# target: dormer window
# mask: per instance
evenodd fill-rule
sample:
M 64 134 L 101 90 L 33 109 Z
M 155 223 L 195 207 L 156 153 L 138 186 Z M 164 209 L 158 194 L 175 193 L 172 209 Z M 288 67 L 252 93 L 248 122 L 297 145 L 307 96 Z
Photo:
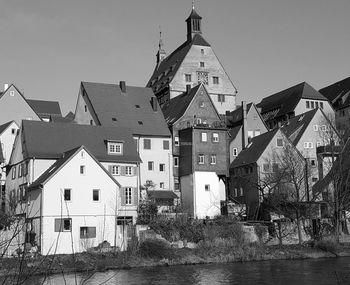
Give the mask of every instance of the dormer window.
M 108 154 L 118 155 L 122 155 L 123 153 L 123 143 L 119 142 L 108 142 Z

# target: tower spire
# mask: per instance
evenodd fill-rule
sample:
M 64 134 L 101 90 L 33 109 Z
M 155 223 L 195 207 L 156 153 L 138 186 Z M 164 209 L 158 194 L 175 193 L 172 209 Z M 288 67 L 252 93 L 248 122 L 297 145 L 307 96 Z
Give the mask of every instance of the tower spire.
M 159 24 L 159 46 L 158 51 L 156 56 L 157 58 L 157 67 L 159 66 L 162 61 L 166 56 L 166 53 L 164 49 L 164 43 L 163 45 L 162 34 L 161 27 Z
M 196 34 L 201 34 L 201 21 L 202 17 L 198 15 L 198 14 L 195 10 L 194 0 L 192 0 L 192 8 L 191 13 L 187 19 L 186 18 L 187 26 L 187 40 L 190 41 L 191 41 Z

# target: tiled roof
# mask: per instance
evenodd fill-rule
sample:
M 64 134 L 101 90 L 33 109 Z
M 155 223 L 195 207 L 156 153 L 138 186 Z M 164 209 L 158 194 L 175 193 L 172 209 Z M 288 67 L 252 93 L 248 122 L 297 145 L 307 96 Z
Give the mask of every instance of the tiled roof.
M 61 158 L 60 158 L 53 164 L 40 176 L 30 185 L 29 189 L 34 189 L 44 184 L 61 169 L 64 165 L 82 149 L 83 149 L 88 152 L 91 156 L 100 166 L 112 179 L 116 184 L 120 185 L 107 171 L 98 161 L 94 156 L 85 146 L 82 146 L 75 148 L 64 153 L 63 153 Z
M 119 84 L 110 84 L 98 83 L 82 82 L 82 86 L 87 94 L 88 99 L 91 103 L 94 111 L 99 121 L 102 126 L 128 128 L 136 135 L 163 136 L 170 137 L 171 135 L 161 110 L 156 99 L 157 109 L 158 110 L 154 111 L 151 104 L 152 96 L 155 100 L 155 96 L 150 88 L 140 87 L 126 86 L 126 93 L 122 93 Z
M 189 95 L 185 92 L 182 94 L 173 98 L 167 103 L 163 106 L 163 111 L 164 117 L 168 124 L 168 125 L 172 125 L 174 123 L 183 116 L 188 107 L 199 89 L 201 85 L 198 85 L 191 89 Z
M 252 138 L 251 142 L 246 149 L 242 150 L 238 155 L 235 160 L 231 163 L 230 168 L 233 168 L 257 162 L 257 161 L 263 153 L 270 142 L 279 130 L 280 129 L 275 129 L 273 130 L 265 133 L 258 136 Z
M 230 142 L 234 140 L 239 132 L 242 128 L 242 125 L 238 125 L 240 126 L 237 126 L 229 130 L 230 140 Z
M 0 125 L 0 134 L 2 134 L 8 127 L 13 121 L 10 121 L 2 125 Z
M 156 93 L 169 84 L 178 70 L 192 45 L 207 46 L 211 46 L 200 34 L 196 34 L 191 41 L 186 41 L 168 56 L 161 62 L 158 68 L 156 67 L 148 83 L 147 82 L 147 87 L 152 88 Z
M 202 17 L 196 12 L 194 8 L 192 8 L 191 13 L 187 19 L 186 21 L 189 19 L 202 19 Z
M 279 117 L 294 111 L 295 107 L 302 98 L 307 99 L 320 100 L 327 101 L 327 99 L 320 93 L 307 83 L 305 82 L 296 85 L 291 87 L 270 96 L 264 98 L 257 106 L 257 107 L 261 108 L 261 113 L 265 121 L 271 119 Z
M 62 116 L 61 111 L 59 104 L 59 102 L 55 101 L 49 101 L 39 100 L 27 99 L 28 104 L 29 104 L 38 115 L 42 116 L 57 115 Z
M 308 127 L 311 121 L 315 115 L 317 113 L 318 109 L 314 109 L 312 110 L 294 117 L 290 119 L 289 120 L 281 129 L 292 142 L 294 146 L 295 145 L 297 144 L 305 131 Z
M 95 126 L 60 123 L 49 123 L 38 121 L 29 121 L 23 120 L 22 125 L 23 134 L 22 137 L 24 157 L 47 158 L 57 159 L 61 157 L 62 153 L 82 145 L 85 145 L 99 161 L 110 162 L 139 162 L 141 161 L 137 152 L 136 144 L 129 129 L 123 128 Z M 107 141 L 123 141 L 123 155 L 111 155 L 107 154 Z
M 229 127 L 232 127 L 243 124 L 242 123 L 243 118 L 242 115 L 242 107 L 240 104 L 234 111 L 230 112 L 228 122 Z M 253 104 L 254 103 L 250 103 L 248 104 L 247 105 L 247 115 L 249 111 Z
M 335 109 L 340 109 L 346 107 L 350 105 L 350 77 L 347 78 L 342 80 L 319 90 L 319 92 L 327 98 Z

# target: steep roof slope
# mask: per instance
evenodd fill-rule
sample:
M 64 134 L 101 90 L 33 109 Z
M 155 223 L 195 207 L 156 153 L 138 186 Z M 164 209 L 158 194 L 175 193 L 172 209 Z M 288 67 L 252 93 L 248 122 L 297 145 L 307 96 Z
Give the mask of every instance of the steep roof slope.
M 330 85 L 319 90 L 319 92 L 327 98 L 333 106 L 334 108 L 339 109 L 346 107 L 350 105 L 350 77 L 349 77 Z
M 177 72 L 183 61 L 190 49 L 193 45 L 204 46 L 211 46 L 200 34 L 196 34 L 191 41 L 186 41 L 181 45 L 161 62 L 158 68 L 156 67 L 148 83 L 147 82 L 147 87 L 156 88 L 155 92 L 159 91 L 164 86 L 171 81 L 174 76 Z
M 261 108 L 261 113 L 265 121 L 274 117 L 279 117 L 289 113 L 293 111 L 301 98 L 306 99 L 320 100 L 327 101 L 327 99 L 320 93 L 307 83 L 303 82 L 284 90 L 267 97 L 263 98 L 261 102 L 256 106 Z M 271 112 L 274 111 L 272 115 L 268 115 L 267 113 Z
M 9 124 L 10 126 L 12 122 L 13 122 L 15 121 L 10 121 L 2 125 L 0 125 L 0 134 L 2 134 L 9 126 Z
M 28 104 L 29 104 L 38 115 L 42 116 L 46 116 L 55 115 L 62 116 L 60 107 L 59 102 L 55 101 L 36 100 L 32 99 L 27 99 Z
M 139 162 L 141 161 L 137 152 L 136 144 L 129 129 L 123 128 L 95 126 L 60 123 L 49 123 L 37 121 L 28 121 L 24 120 L 22 123 L 22 140 L 24 157 L 46 158 L 59 159 L 62 155 L 62 153 L 82 145 L 85 145 L 99 161 L 112 162 Z M 119 141 L 123 142 L 123 155 L 109 155 L 107 152 L 107 141 Z
M 230 127 L 234 127 L 242 124 L 243 119 L 242 112 L 242 106 L 238 106 L 236 109 L 231 112 L 230 113 L 228 116 L 228 126 Z M 253 104 L 254 103 L 250 103 L 248 104 L 247 105 L 247 115 L 249 111 Z
M 275 129 L 273 130 L 265 133 L 255 137 L 253 137 L 250 144 L 247 148 L 242 150 L 238 155 L 235 160 L 231 163 L 230 168 L 238 167 L 240 166 L 249 164 L 254 163 L 258 160 L 263 153 L 270 142 L 279 130 L 280 129 Z
M 171 135 L 166 123 L 162 112 L 156 100 L 154 101 L 157 105 L 157 110 L 154 111 L 151 104 L 151 98 L 155 96 L 150 88 L 140 87 L 126 86 L 126 93 L 122 93 L 120 86 L 116 84 L 82 82 L 81 84 L 85 91 L 88 98 L 99 121 L 102 126 L 108 126 L 128 128 L 136 135 L 144 135 L 165 136 L 170 137 Z
M 5 159 L 4 159 L 2 147 L 0 142 L 0 163 L 4 162 Z

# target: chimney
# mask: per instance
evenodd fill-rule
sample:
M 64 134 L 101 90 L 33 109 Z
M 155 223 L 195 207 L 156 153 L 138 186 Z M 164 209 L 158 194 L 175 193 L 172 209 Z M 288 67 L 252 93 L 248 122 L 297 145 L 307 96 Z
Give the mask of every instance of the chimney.
M 186 86 L 186 94 L 189 94 L 191 90 L 191 86 L 192 85 L 188 84 Z
M 247 121 L 247 109 L 246 102 L 244 101 L 242 101 L 242 117 L 243 121 L 242 128 L 242 149 L 245 149 L 247 147 L 248 143 L 248 138 Z
M 151 97 L 151 103 L 153 111 L 156 112 L 157 110 L 157 101 L 156 97 Z
M 124 81 L 120 81 L 119 85 L 122 93 L 126 93 L 126 82 Z
M 228 110 L 226 110 L 225 113 L 225 123 L 227 127 L 229 125 L 230 115 L 231 112 Z
M 4 86 L 4 92 L 8 89 L 9 85 L 10 84 L 5 83 Z

